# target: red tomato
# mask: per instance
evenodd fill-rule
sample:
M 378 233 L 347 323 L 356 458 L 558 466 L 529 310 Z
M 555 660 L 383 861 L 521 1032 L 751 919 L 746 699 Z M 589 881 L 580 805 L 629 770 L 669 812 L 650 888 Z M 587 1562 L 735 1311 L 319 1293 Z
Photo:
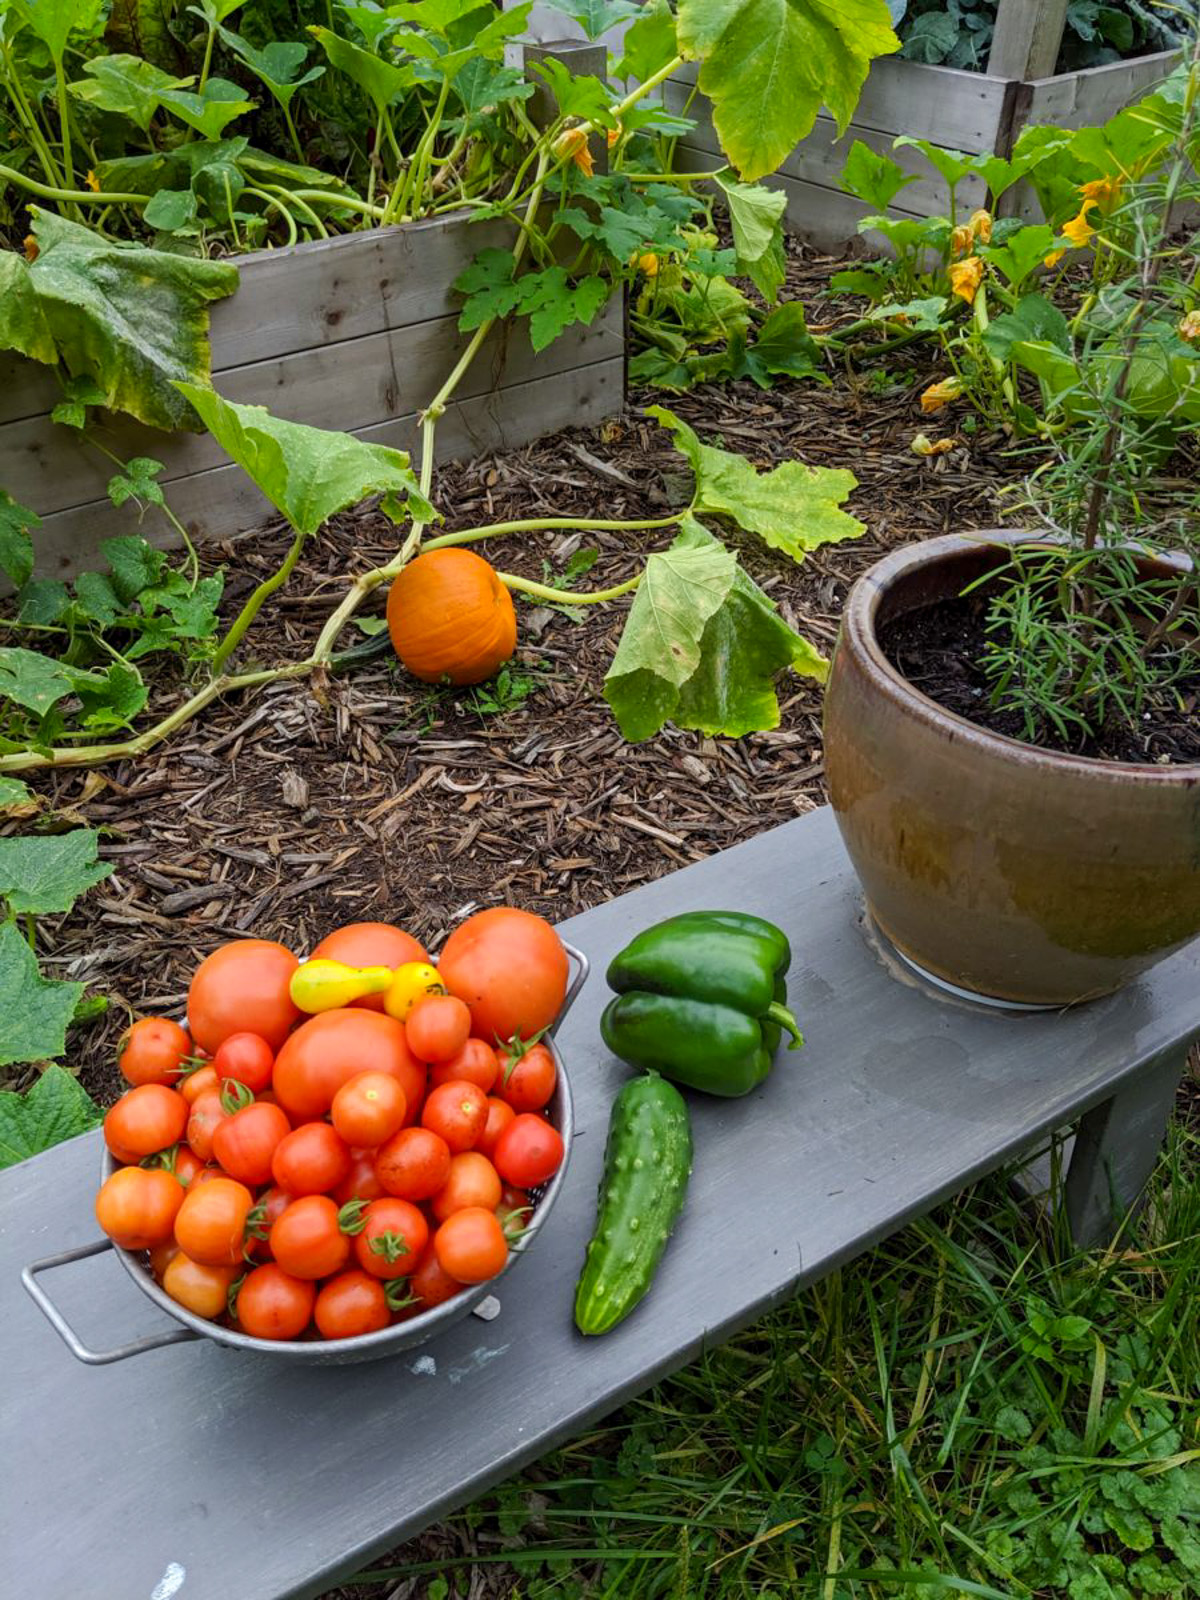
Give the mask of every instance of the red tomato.
M 233 941 L 220 947 L 203 961 L 193 976 L 188 995 L 188 1020 L 192 1039 L 205 1050 L 213 1053 L 229 1036 L 246 1030 L 259 1035 L 276 1051 L 301 1015 L 291 1000 L 289 990 L 290 976 L 300 963 L 283 945 L 269 941 L 249 939 Z
M 350 1240 L 340 1227 L 338 1207 L 328 1196 L 313 1194 L 294 1200 L 273 1223 L 268 1236 L 270 1253 L 285 1272 L 300 1279 L 315 1280 L 338 1272 L 347 1262 L 351 1249 Z
M 276 1058 L 272 1083 L 279 1102 L 294 1122 L 322 1117 L 330 1108 L 335 1093 L 347 1081 L 367 1069 L 388 1073 L 398 1079 L 410 1108 L 420 1104 L 425 1084 L 425 1068 L 408 1049 L 402 1024 L 390 1017 L 367 1011 L 342 1008 L 311 1017 L 290 1036 Z
M 127 1091 L 105 1115 L 103 1127 L 106 1144 L 119 1161 L 136 1162 L 178 1143 L 183 1137 L 188 1120 L 188 1104 L 177 1091 L 160 1084 L 147 1083 Z
M 488 1097 L 488 1115 L 484 1130 L 475 1147 L 479 1151 L 490 1159 L 493 1155 L 496 1143 L 504 1129 L 514 1120 L 516 1113 L 508 1103 L 495 1097 Z
M 194 1260 L 206 1265 L 221 1266 L 237 1265 L 242 1262 L 248 1217 L 253 1204 L 253 1197 L 246 1185 L 226 1177 L 216 1177 L 187 1189 L 175 1220 L 175 1238 L 182 1251 Z
M 463 1284 L 446 1273 L 442 1267 L 435 1248 L 435 1243 L 432 1239 L 411 1278 L 409 1287 L 420 1303 L 411 1314 L 418 1314 L 448 1301 L 463 1291 Z
M 264 1103 L 250 1103 L 216 1125 L 213 1136 L 213 1154 L 220 1166 L 232 1177 L 253 1187 L 270 1182 L 274 1155 L 278 1146 L 291 1131 L 291 1126 L 285 1114 L 278 1106 Z
M 561 1136 L 543 1117 L 527 1113 L 516 1115 L 513 1122 L 501 1133 L 493 1152 L 493 1161 L 502 1178 L 509 1183 L 528 1188 L 545 1182 L 557 1171 L 563 1160 L 564 1148 Z
M 350 1147 L 329 1124 L 311 1121 L 295 1129 L 280 1141 L 273 1154 L 271 1172 L 275 1183 L 294 1196 L 321 1195 L 338 1186 L 349 1173 L 351 1162 Z
M 313 1283 L 290 1276 L 274 1263 L 265 1263 L 249 1273 L 237 1294 L 235 1314 L 243 1332 L 258 1339 L 295 1340 L 305 1331 L 312 1317 L 316 1291 Z
M 393 968 L 412 962 L 429 963 L 429 955 L 415 939 L 394 925 L 378 922 L 362 922 L 345 926 L 327 935 L 311 952 L 310 959 L 325 958 L 341 961 L 352 967 L 381 965 Z M 377 994 L 352 1002 L 352 1008 L 383 1012 L 383 994 Z
M 196 1315 L 209 1319 L 217 1318 L 226 1313 L 229 1289 L 238 1271 L 237 1266 L 212 1266 L 195 1261 L 179 1250 L 169 1262 L 162 1275 L 162 1287 L 171 1298 Z
M 404 1024 L 408 1043 L 415 1056 L 423 1062 L 437 1063 L 450 1061 L 466 1044 L 471 1032 L 471 1014 L 463 1001 L 447 994 L 425 996 L 417 1000 L 408 1014 Z
M 178 1147 L 175 1155 L 173 1169 L 176 1179 L 186 1189 L 205 1167 L 205 1163 L 188 1145 L 184 1144 Z
M 471 1011 L 474 1032 L 488 1040 L 506 1041 L 519 1034 L 527 1039 L 553 1022 L 564 1003 L 569 965 L 563 945 L 551 925 L 540 917 L 517 909 L 500 907 L 480 912 L 467 919 L 450 935 L 439 959 L 438 971 L 449 992 L 466 1002 Z
M 272 1226 L 292 1202 L 293 1197 L 276 1185 L 263 1190 L 248 1217 L 249 1233 L 244 1253 L 250 1259 L 261 1260 L 270 1259 L 269 1235 Z
M 481 1207 L 494 1211 L 501 1203 L 502 1185 L 499 1175 L 487 1157 L 475 1151 L 467 1151 L 453 1156 L 447 1181 L 432 1199 L 431 1208 L 435 1219 L 441 1222 L 457 1211 L 472 1207 Z
M 474 1082 L 486 1095 L 491 1093 L 500 1071 L 500 1064 L 495 1051 L 486 1041 L 476 1038 L 469 1038 L 460 1050 L 447 1061 L 434 1064 L 430 1074 L 431 1085 L 435 1087 L 450 1081 Z
M 134 1022 L 122 1039 L 118 1063 L 119 1069 L 128 1082 L 136 1086 L 144 1084 L 176 1085 L 183 1062 L 191 1052 L 190 1035 L 178 1024 L 168 1019 L 148 1017 Z
M 400 1278 L 412 1273 L 428 1243 L 429 1229 L 425 1218 L 416 1206 L 402 1199 L 385 1198 L 370 1202 L 366 1209 L 363 1228 L 354 1239 L 355 1254 L 361 1269 L 380 1279 Z
M 359 1074 L 342 1085 L 334 1096 L 331 1106 L 331 1118 L 334 1129 L 350 1146 L 372 1148 L 384 1143 L 404 1125 L 407 1109 L 407 1100 L 399 1080 L 390 1074 L 368 1071 Z
M 275 1055 L 269 1043 L 258 1035 L 250 1032 L 235 1032 L 224 1039 L 217 1049 L 212 1060 L 213 1069 L 221 1080 L 231 1079 L 242 1084 L 256 1095 L 267 1089 L 271 1082 Z
M 147 1169 L 131 1166 L 117 1170 L 104 1183 L 95 1200 L 95 1214 L 101 1229 L 121 1248 L 133 1251 L 148 1249 L 169 1242 L 185 1192 L 175 1177 L 164 1169 Z
M 387 1327 L 392 1317 L 385 1288 L 379 1279 L 362 1270 L 352 1269 L 340 1273 L 323 1284 L 316 1297 L 314 1315 L 317 1327 L 325 1339 L 353 1338 Z
M 187 1074 L 180 1080 L 179 1091 L 191 1106 L 202 1093 L 212 1089 L 219 1089 L 221 1081 L 213 1067 L 205 1066 Z
M 458 1153 L 473 1147 L 483 1133 L 487 1119 L 487 1096 L 474 1084 L 464 1080 L 445 1083 L 432 1090 L 425 1102 L 421 1117 L 422 1125 L 436 1133 L 446 1142 L 452 1153 Z
M 215 1133 L 220 1124 L 228 1119 L 230 1114 L 225 1109 L 219 1087 L 202 1092 L 192 1103 L 186 1124 L 187 1143 L 202 1161 L 207 1162 L 213 1159 Z
M 470 1207 L 456 1212 L 440 1225 L 434 1237 L 434 1244 L 441 1267 L 452 1278 L 463 1284 L 478 1284 L 493 1277 L 507 1264 L 508 1246 L 501 1225 L 493 1211 L 477 1207 Z
M 403 1129 L 384 1145 L 376 1154 L 375 1169 L 379 1181 L 386 1193 L 412 1201 L 427 1200 L 442 1187 L 449 1172 L 451 1154 L 447 1141 L 424 1127 Z
M 506 1227 L 515 1219 L 515 1226 L 519 1229 L 527 1225 L 531 1215 L 531 1202 L 527 1191 L 506 1183 L 502 1190 L 500 1202 L 495 1211 L 502 1225 Z M 505 1236 L 511 1237 L 511 1228 Z
M 376 1151 L 359 1149 L 351 1151 L 351 1168 L 345 1179 L 331 1193 L 339 1207 L 358 1199 L 369 1200 L 381 1197 L 387 1192 L 379 1179 L 376 1169 Z
M 179 1249 L 172 1238 L 149 1248 L 149 1260 L 152 1273 L 160 1283 L 167 1267 L 172 1259 L 179 1253 Z
M 519 1112 L 541 1111 L 552 1098 L 557 1083 L 557 1071 L 553 1055 L 543 1043 L 536 1043 L 518 1057 L 504 1057 L 501 1064 L 502 1070 L 494 1093 Z

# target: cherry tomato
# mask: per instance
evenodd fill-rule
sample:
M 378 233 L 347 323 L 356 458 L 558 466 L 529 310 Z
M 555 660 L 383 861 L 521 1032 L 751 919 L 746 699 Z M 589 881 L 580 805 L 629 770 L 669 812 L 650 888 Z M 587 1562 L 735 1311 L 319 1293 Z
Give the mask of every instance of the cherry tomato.
M 490 1159 L 493 1155 L 496 1143 L 504 1129 L 514 1120 L 516 1113 L 508 1103 L 493 1096 L 488 1096 L 488 1115 L 484 1130 L 475 1147 L 479 1151 Z
M 380 1279 L 393 1279 L 411 1275 L 428 1243 L 429 1227 L 422 1213 L 410 1202 L 389 1197 L 369 1202 L 364 1215 L 364 1224 L 354 1241 L 355 1256 L 363 1270 Z
M 495 1211 L 501 1202 L 502 1186 L 499 1175 L 487 1157 L 474 1150 L 454 1155 L 446 1183 L 432 1199 L 431 1209 L 436 1220 L 440 1223 L 457 1211 L 472 1207 L 481 1207 Z
M 394 969 L 411 962 L 429 962 L 429 955 L 416 940 L 395 925 L 378 922 L 363 922 L 345 926 L 327 935 L 311 952 L 310 959 L 326 958 L 340 961 L 352 967 L 383 965 Z M 352 1008 L 383 1012 L 383 994 L 377 994 L 352 1002 Z
M 487 1123 L 487 1096 L 474 1084 L 463 1080 L 445 1083 L 432 1090 L 426 1100 L 422 1112 L 422 1125 L 439 1135 L 446 1142 L 452 1153 L 459 1153 L 475 1146 Z
M 215 1134 L 218 1127 L 229 1118 L 219 1087 L 205 1091 L 193 1101 L 186 1124 L 187 1143 L 202 1161 L 207 1162 L 213 1159 Z
M 186 1075 L 180 1080 L 179 1091 L 190 1106 L 194 1104 L 201 1094 L 213 1089 L 219 1089 L 221 1082 L 213 1066 L 204 1066 Z
M 557 1080 L 557 1071 L 553 1056 L 545 1044 L 537 1043 L 517 1057 L 507 1057 L 502 1060 L 500 1076 L 495 1089 L 496 1095 L 507 1102 L 517 1113 L 541 1111 L 553 1096 Z
M 347 1263 L 351 1250 L 351 1240 L 341 1231 L 338 1206 L 327 1195 L 313 1194 L 293 1200 L 272 1225 L 268 1237 L 270 1253 L 284 1271 L 297 1278 L 315 1280 L 338 1272 Z
M 450 1168 L 451 1154 L 447 1141 L 424 1127 L 403 1129 L 384 1145 L 376 1154 L 375 1169 L 379 1182 L 388 1194 L 412 1201 L 430 1199 L 444 1184 Z
M 380 1146 L 404 1125 L 408 1102 L 399 1080 L 390 1074 L 368 1071 L 349 1079 L 335 1094 L 331 1106 L 331 1118 L 334 1129 L 350 1146 L 372 1148 Z
M 174 1176 L 186 1190 L 205 1167 L 205 1162 L 186 1144 L 182 1144 L 176 1150 L 173 1166 Z
M 167 1019 L 148 1017 L 135 1021 L 123 1037 L 118 1062 L 119 1069 L 128 1082 L 136 1086 L 145 1084 L 176 1085 L 184 1060 L 190 1055 L 191 1043 L 189 1035 L 178 1023 Z
M 418 1060 L 433 1063 L 450 1061 L 465 1045 L 471 1032 L 471 1014 L 464 1002 L 451 995 L 426 995 L 418 1000 L 406 1017 L 404 1025 L 409 1046 Z
M 289 1275 L 274 1263 L 266 1263 L 250 1271 L 237 1293 L 235 1314 L 242 1331 L 253 1337 L 277 1340 L 294 1340 L 304 1332 L 312 1318 L 316 1293 L 315 1284 Z
M 322 1117 L 329 1110 L 336 1091 L 365 1069 L 384 1072 L 398 1079 L 410 1107 L 420 1104 L 426 1077 L 424 1065 L 416 1060 L 406 1043 L 403 1025 L 391 1018 L 368 1011 L 344 1008 L 313 1016 L 296 1029 L 277 1054 L 272 1083 L 280 1104 L 295 1122 Z
M 565 949 L 551 925 L 540 917 L 517 909 L 500 907 L 475 913 L 451 933 L 439 959 L 438 971 L 448 991 L 464 1001 L 471 1010 L 474 1032 L 487 1040 L 506 1041 L 518 1035 L 529 1038 L 553 1022 L 565 999 L 569 964 Z
M 322 1122 L 309 1122 L 287 1134 L 275 1148 L 271 1169 L 274 1182 L 294 1196 L 325 1194 L 343 1181 L 349 1172 L 352 1160 L 349 1146 L 330 1125 Z
M 436 1063 L 430 1073 L 430 1084 L 435 1087 L 450 1081 L 465 1081 L 475 1083 L 486 1095 L 491 1093 L 500 1071 L 500 1063 L 494 1050 L 486 1041 L 476 1038 L 469 1038 L 460 1050 L 447 1061 Z
M 206 1265 L 223 1266 L 237 1265 L 242 1261 L 248 1217 L 253 1204 L 253 1196 L 246 1186 L 228 1177 L 216 1177 L 187 1189 L 175 1220 L 175 1238 L 182 1251 L 194 1260 Z
M 192 978 L 188 999 L 188 1020 L 192 1039 L 206 1051 L 213 1052 L 232 1034 L 249 1031 L 260 1036 L 276 1051 L 301 1016 L 288 993 L 291 974 L 299 964 L 297 958 L 281 944 L 247 938 L 222 945 L 202 962 Z
M 276 1185 L 263 1190 L 248 1217 L 249 1233 L 244 1253 L 248 1259 L 261 1260 L 269 1259 L 271 1254 L 269 1240 L 270 1229 L 278 1218 L 292 1202 L 293 1197 Z
M 291 1125 L 283 1111 L 276 1104 L 250 1103 L 216 1125 L 213 1136 L 213 1156 L 229 1176 L 254 1187 L 270 1181 L 273 1171 L 273 1158 L 277 1148 L 291 1131 Z
M 464 1284 L 481 1283 L 495 1276 L 507 1263 L 508 1247 L 502 1227 L 494 1212 L 480 1207 L 469 1207 L 454 1213 L 442 1223 L 433 1238 L 439 1264 L 450 1277 Z
M 228 1290 L 238 1271 L 237 1266 L 213 1266 L 194 1261 L 180 1250 L 173 1257 L 163 1273 L 162 1287 L 171 1298 L 198 1316 L 214 1319 L 224 1314 L 227 1308 Z
M 224 1039 L 213 1056 L 212 1066 L 221 1080 L 231 1079 L 242 1084 L 256 1095 L 267 1089 L 271 1083 L 275 1054 L 269 1043 L 258 1035 L 250 1032 L 236 1032 Z
M 493 1152 L 493 1162 L 504 1181 L 523 1187 L 532 1187 L 545 1182 L 557 1171 L 563 1160 L 564 1148 L 561 1136 L 543 1117 L 523 1112 L 501 1133 Z
M 391 1312 L 386 1291 L 380 1279 L 362 1270 L 350 1269 L 331 1278 L 321 1286 L 316 1298 L 314 1315 L 318 1330 L 327 1339 L 354 1337 L 380 1330 L 390 1324 Z
M 387 1192 L 379 1178 L 376 1169 L 376 1151 L 369 1150 L 352 1150 L 350 1170 L 345 1179 L 332 1192 L 332 1196 L 340 1206 L 357 1199 L 369 1200 L 381 1197 Z
M 166 1149 L 183 1138 L 188 1119 L 188 1104 L 178 1092 L 163 1085 L 147 1083 L 127 1091 L 105 1115 L 103 1128 L 106 1145 L 118 1160 L 136 1162 Z
M 435 1248 L 435 1241 L 431 1240 L 410 1280 L 410 1289 L 420 1302 L 414 1314 L 430 1309 L 453 1298 L 462 1292 L 464 1286 L 460 1281 L 451 1277 L 442 1267 Z
M 133 1251 L 148 1249 L 169 1241 L 186 1192 L 175 1177 L 163 1169 L 147 1169 L 131 1166 L 117 1170 L 104 1183 L 95 1200 L 95 1214 L 101 1229 L 121 1248 Z
M 160 1283 L 167 1266 L 174 1257 L 179 1253 L 179 1249 L 172 1238 L 151 1247 L 149 1251 L 149 1261 L 152 1273 Z
M 529 1223 L 531 1212 L 531 1202 L 527 1191 L 509 1184 L 504 1184 L 496 1213 L 502 1225 L 507 1226 L 516 1218 L 515 1225 L 520 1229 Z

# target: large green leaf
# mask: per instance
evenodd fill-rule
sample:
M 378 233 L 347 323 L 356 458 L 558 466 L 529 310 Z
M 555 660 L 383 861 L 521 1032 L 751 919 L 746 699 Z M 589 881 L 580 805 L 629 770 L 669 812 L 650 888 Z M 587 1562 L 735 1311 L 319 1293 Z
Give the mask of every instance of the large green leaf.
M 782 218 L 786 208 L 786 195 L 781 191 L 739 182 L 732 169 L 726 168 L 713 174 L 714 180 L 723 191 L 729 208 L 734 245 L 737 253 L 737 270 L 749 276 L 767 301 L 773 303 L 786 275 L 782 233 Z
M 741 528 L 758 534 L 769 545 L 801 561 L 806 552 L 827 544 L 861 536 L 866 525 L 839 507 L 858 484 L 853 474 L 846 469 L 812 468 L 793 460 L 760 475 L 744 457 L 701 443 L 692 428 L 664 407 L 650 406 L 647 412 L 675 435 L 676 445 L 691 463 L 697 480 L 691 510 L 698 515 L 708 512 L 731 517 Z
M 40 915 L 68 912 L 80 896 L 114 870 L 111 864 L 98 861 L 98 834 L 92 829 L 77 829 L 65 834 L 0 838 L 0 893 L 14 913 Z
M 551 8 L 570 17 L 577 22 L 589 40 L 596 40 L 609 30 L 624 21 L 638 17 L 642 9 L 637 0 L 542 0 Z
M 10 1091 L 0 1092 L 0 1168 L 9 1166 L 95 1127 L 103 1120 L 103 1110 L 93 1102 L 79 1082 L 61 1066 L 50 1064 L 24 1096 Z M 48 989 L 59 991 L 54 999 L 59 1009 L 77 1000 L 85 985 L 78 983 L 47 984 Z M 9 1057 L 9 1062 L 42 1059 L 65 1050 L 65 1025 L 62 1045 L 56 1050 L 42 1050 L 35 1054 Z M 45 1039 L 57 1038 L 57 1015 L 48 1026 L 41 1022 Z M 4 954 L 4 935 L 0 932 L 0 964 Z
M 132 55 L 115 54 L 99 56 L 84 63 L 84 70 L 88 77 L 70 85 L 70 93 L 100 109 L 128 117 L 144 132 L 148 132 L 152 119 L 162 104 L 164 91 L 189 88 L 194 79 L 173 77 L 147 61 Z
M 317 428 L 277 418 L 261 406 L 241 405 L 226 401 L 213 390 L 182 382 L 178 388 L 192 403 L 215 438 L 296 530 L 311 535 L 331 516 L 375 494 L 384 493 L 383 510 L 395 515 L 397 502 L 405 499 L 412 515 L 428 522 L 436 515 L 420 491 L 406 452 L 361 441 L 348 434 Z
M 219 140 L 224 129 L 231 121 L 255 108 L 255 102 L 245 98 L 239 87 L 228 80 L 214 77 L 206 82 L 201 93 L 182 89 L 167 89 L 162 91 L 161 100 L 165 107 L 208 140 Z
M 104 676 L 70 666 L 37 652 L 20 647 L 0 646 L 0 699 L 7 699 L 41 718 L 59 701 L 83 687 L 96 687 L 104 682 Z
M 4 489 L 0 487 L 0 569 L 18 589 L 27 582 L 33 572 L 34 558 L 33 543 L 30 530 L 40 525 L 40 518 L 31 510 L 17 503 Z
M 15 0 L 14 8 L 17 14 L 43 42 L 56 62 L 61 61 L 65 53 L 69 35 L 73 32 L 84 33 L 90 36 L 96 33 L 102 10 L 102 0 Z
M 149 425 L 165 429 L 196 426 L 195 415 L 172 385 L 174 379 L 207 379 L 210 365 L 207 303 L 231 294 L 237 285 L 237 270 L 230 264 L 180 256 L 115 242 L 52 212 L 30 206 L 38 252 L 31 264 L 9 253 L 0 256 L 6 288 L 15 292 L 11 308 L 6 293 L 0 300 L 0 344 L 50 363 L 59 357 L 73 375 L 95 378 L 112 409 L 124 410 Z M 51 336 L 51 350 L 44 349 L 45 332 Z
M 631 25 L 624 36 L 622 57 L 614 66 L 612 76 L 622 80 L 629 79 L 644 82 L 668 64 L 678 52 L 675 19 L 668 0 L 653 0 L 641 7 L 638 20 Z
M 605 683 L 605 693 L 624 736 L 634 741 L 649 738 L 669 719 L 682 727 L 733 737 L 778 724 L 779 708 L 774 686 L 778 673 L 790 667 L 823 680 L 828 668 L 824 658 L 782 622 L 770 600 L 739 567 L 734 556 L 694 518 L 684 517 L 679 535 L 669 550 L 651 555 Z
M 830 110 L 843 134 L 848 126 L 873 58 L 897 51 L 901 45 L 891 27 L 887 0 L 679 0 L 677 34 L 681 51 L 702 62 L 698 85 L 713 103 L 714 124 L 728 160 L 750 182 L 776 169 L 799 141 L 809 133 L 823 104 Z
M 411 63 L 397 65 L 342 38 L 330 29 L 312 25 L 308 31 L 319 43 L 332 66 L 352 79 L 368 95 L 379 117 L 395 98 L 412 88 L 416 80 Z
M 1070 353 L 1071 343 L 1069 323 L 1062 311 L 1042 295 L 1034 293 L 1024 297 L 1012 310 L 995 316 L 982 336 L 987 350 L 997 361 L 1006 362 L 1011 359 L 1014 345 L 1026 341 L 1045 341 L 1065 353 Z

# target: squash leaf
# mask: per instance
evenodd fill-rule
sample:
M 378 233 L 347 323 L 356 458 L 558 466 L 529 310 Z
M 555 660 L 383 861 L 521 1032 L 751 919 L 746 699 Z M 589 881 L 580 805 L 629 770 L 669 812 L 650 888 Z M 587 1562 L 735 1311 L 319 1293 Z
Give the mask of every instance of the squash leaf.
M 427 523 L 437 515 L 420 490 L 405 451 L 361 441 L 350 434 L 317 428 L 274 417 L 265 407 L 236 404 L 197 384 L 181 383 L 176 387 L 193 405 L 222 448 L 246 473 L 295 530 L 310 536 L 331 516 L 379 493 L 385 496 L 381 509 L 395 520 L 400 520 L 400 502 L 406 501 L 409 514 Z
M 104 1115 L 79 1082 L 64 1067 L 49 1065 L 24 1095 L 8 1091 L 0 1092 L 0 1168 L 7 1167 L 100 1125 Z M 0 930 L 0 971 L 4 968 L 6 935 L 13 931 L 10 926 Z M 77 983 L 48 984 L 60 990 L 82 991 L 84 985 Z M 59 1050 L 8 1059 L 35 1060 L 65 1049 L 65 1037 Z M 0 1039 L 0 1053 L 5 1046 Z
M 26 836 L 0 839 L 0 893 L 13 913 L 39 915 L 69 912 L 79 897 L 114 870 L 111 864 L 97 861 L 98 835 L 95 830 L 85 828 L 58 835 Z

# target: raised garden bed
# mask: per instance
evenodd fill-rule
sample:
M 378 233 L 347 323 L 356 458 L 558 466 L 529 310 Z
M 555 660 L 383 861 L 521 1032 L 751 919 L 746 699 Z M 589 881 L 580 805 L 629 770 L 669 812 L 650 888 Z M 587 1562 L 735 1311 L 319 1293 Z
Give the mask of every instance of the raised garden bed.
M 240 288 L 212 309 L 212 365 L 215 388 L 230 401 L 264 404 L 290 420 L 350 432 L 370 442 L 412 449 L 418 418 L 468 341 L 456 328 L 461 301 L 450 286 L 482 248 L 503 245 L 508 235 L 501 222 L 472 226 L 466 213 L 250 255 L 239 261 Z M 624 391 L 623 308 L 617 297 L 588 326 L 575 326 L 536 357 L 524 329 L 494 330 L 439 425 L 437 459 L 465 459 L 492 449 L 526 444 L 570 417 L 586 427 L 621 409 Z M 49 412 L 61 396 L 50 371 L 20 357 L 0 356 L 0 451 L 7 491 L 42 517 L 37 546 L 39 572 L 61 578 L 94 565 L 100 539 L 132 529 L 130 509 L 114 509 L 105 494 L 112 464 L 75 432 L 51 422 Z M 117 455 L 153 457 L 167 466 L 161 482 L 174 512 L 194 536 L 218 540 L 252 527 L 270 513 L 269 505 L 209 435 L 161 434 L 123 416 L 111 416 L 100 437 Z M 171 543 L 171 529 L 153 506 L 140 530 L 155 542 Z

